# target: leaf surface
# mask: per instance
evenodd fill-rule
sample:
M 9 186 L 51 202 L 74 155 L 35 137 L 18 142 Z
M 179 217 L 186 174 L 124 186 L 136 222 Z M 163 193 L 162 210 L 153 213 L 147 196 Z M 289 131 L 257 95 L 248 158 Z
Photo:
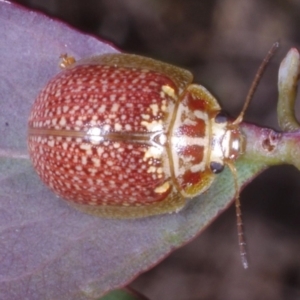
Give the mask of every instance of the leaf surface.
M 103 219 L 83 214 L 72 209 L 63 201 L 59 199 L 42 184 L 32 168 L 27 155 L 26 136 L 27 120 L 31 106 L 37 94 L 50 78 L 59 71 L 58 63 L 60 55 L 66 53 L 77 58 L 109 52 L 117 52 L 115 48 L 92 37 L 79 32 L 60 22 L 5 1 L 0 1 L 0 34 L 1 38 L 0 59 L 0 224 L 0 298 L 13 300 L 26 299 L 30 300 L 53 299 L 67 300 L 72 299 L 97 299 L 107 291 L 124 285 L 142 272 L 148 269 L 164 257 L 172 250 L 182 245 L 198 234 L 222 211 L 230 204 L 234 193 L 234 186 L 231 174 L 226 170 L 215 182 L 208 192 L 188 202 L 185 208 L 178 213 L 134 220 L 115 220 Z M 248 181 L 264 167 L 260 162 L 250 163 L 239 161 L 238 166 L 240 183 Z

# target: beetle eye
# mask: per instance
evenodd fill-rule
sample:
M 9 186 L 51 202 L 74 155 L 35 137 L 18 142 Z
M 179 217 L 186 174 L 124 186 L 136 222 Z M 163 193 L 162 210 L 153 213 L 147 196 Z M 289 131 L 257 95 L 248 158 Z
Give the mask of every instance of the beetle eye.
M 218 113 L 215 117 L 215 122 L 218 123 L 226 123 L 228 120 L 228 115 L 224 112 L 222 111 Z
M 210 164 L 210 168 L 213 173 L 217 174 L 223 171 L 224 167 L 224 165 L 218 162 L 211 162 Z

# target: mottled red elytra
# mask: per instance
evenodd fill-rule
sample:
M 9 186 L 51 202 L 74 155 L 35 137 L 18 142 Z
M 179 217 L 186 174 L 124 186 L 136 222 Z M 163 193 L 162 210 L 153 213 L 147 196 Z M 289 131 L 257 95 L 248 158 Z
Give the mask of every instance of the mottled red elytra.
M 43 181 L 57 194 L 82 211 L 103 217 L 120 218 L 134 218 L 166 213 L 177 212 L 185 205 L 186 199 L 195 197 L 209 188 L 215 177 L 227 165 L 232 169 L 236 185 L 236 202 L 241 252 L 244 261 L 246 262 L 236 175 L 234 161 L 242 153 L 245 140 L 238 127 L 250 98 L 246 102 L 242 113 L 239 118 L 232 122 L 223 115 L 216 99 L 201 85 L 192 84 L 193 77 L 189 71 L 145 57 L 125 54 L 104 54 L 75 62 L 71 57 L 65 57 L 62 66 L 71 64 L 51 80 L 38 96 L 33 106 L 29 119 L 29 130 L 28 141 L 30 157 L 37 172 Z

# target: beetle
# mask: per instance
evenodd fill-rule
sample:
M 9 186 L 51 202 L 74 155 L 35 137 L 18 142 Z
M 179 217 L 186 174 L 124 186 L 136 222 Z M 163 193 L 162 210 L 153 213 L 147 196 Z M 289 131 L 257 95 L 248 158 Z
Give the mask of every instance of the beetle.
M 230 128 L 228 119 L 221 113 L 221 109 L 215 98 L 201 85 L 192 84 L 192 74 L 180 68 L 140 56 L 127 54 L 105 54 L 73 63 L 48 83 L 35 102 L 29 119 L 29 136 L 28 140 L 30 155 L 34 166 L 43 181 L 61 197 L 83 207 L 87 205 L 88 211 L 107 217 L 139 217 L 176 211 L 183 207 L 187 198 L 192 198 L 208 189 L 217 173 L 221 172 L 226 162 L 235 160 L 242 151 L 243 137 L 238 127 Z
M 56 194 L 81 211 L 106 218 L 135 218 L 167 213 L 177 212 L 184 207 L 187 199 L 192 198 L 204 192 L 210 187 L 216 176 L 227 165 L 232 171 L 235 181 L 239 239 L 242 256 L 246 262 L 236 173 L 234 162 L 243 153 L 246 141 L 239 127 L 263 69 L 275 50 L 271 49 L 252 85 L 243 109 L 238 118 L 232 121 L 223 114 L 217 101 L 205 87 L 192 83 L 193 77 L 189 71 L 153 59 L 135 55 L 119 53 L 100 55 L 76 61 L 72 58 L 64 55 L 62 65 L 66 68 L 53 78 L 40 93 L 33 105 L 28 122 L 28 147 L 33 166 L 44 183 L 52 189 Z

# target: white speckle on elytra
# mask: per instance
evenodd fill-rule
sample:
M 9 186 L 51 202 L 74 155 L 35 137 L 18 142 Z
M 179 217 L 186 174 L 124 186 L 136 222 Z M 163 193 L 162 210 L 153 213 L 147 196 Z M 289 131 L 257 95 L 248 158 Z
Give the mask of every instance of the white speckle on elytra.
M 129 124 L 125 124 L 125 130 L 129 131 L 132 130 L 132 126 Z
M 163 174 L 163 169 L 160 167 L 157 168 L 157 173 L 161 174 L 162 172 Z
M 76 165 L 75 168 L 77 171 L 82 171 L 82 169 L 83 169 L 81 165 Z
M 116 117 L 116 115 L 114 114 L 110 114 L 106 117 L 109 119 L 113 119 L 113 121 Z
M 97 169 L 93 168 L 88 168 L 88 172 L 93 176 L 95 176 L 97 172 Z
M 75 124 L 78 126 L 82 126 L 83 124 L 84 123 L 80 120 L 76 120 Z
M 62 128 L 63 127 L 66 125 L 66 118 L 64 117 L 62 117 L 59 122 L 59 124 Z
M 150 119 L 150 115 L 144 114 L 141 115 L 143 119 L 148 120 Z
M 110 125 L 109 124 L 105 124 L 103 127 L 104 132 L 105 131 L 109 131 L 110 129 Z
M 150 158 L 154 158 L 157 159 L 161 158 L 162 154 L 162 150 L 159 148 L 155 147 L 151 146 L 153 147 L 149 147 L 145 153 L 144 156 L 143 160 L 145 161 Z
M 90 122 L 90 126 L 94 126 L 97 125 L 97 121 L 92 119 Z
M 57 98 L 59 98 L 61 95 L 61 91 L 59 90 L 57 90 L 54 96 Z
M 54 147 L 55 143 L 54 140 L 49 140 L 48 143 L 47 143 L 49 147 Z
M 73 176 L 73 181 L 80 181 L 78 177 L 77 176 Z
M 175 90 L 171 87 L 167 85 L 163 85 L 165 86 L 162 86 L 162 91 L 170 97 L 174 99 L 176 99 L 175 92 Z
M 114 126 L 114 127 L 116 131 L 121 131 L 122 127 L 122 125 L 118 123 L 117 122 Z
M 123 189 L 124 189 L 128 188 L 129 184 L 127 183 L 123 183 L 121 187 Z
M 76 184 L 74 184 L 73 187 L 77 190 L 81 190 L 81 186 L 80 186 Z
M 116 95 L 115 94 L 111 94 L 109 97 L 110 101 L 115 101 L 116 99 Z
M 79 147 L 81 148 L 79 149 L 85 150 L 86 154 L 88 155 L 92 155 L 92 145 L 87 143 L 82 143 Z
M 167 110 L 167 106 L 164 104 L 162 104 L 161 109 L 162 112 L 166 112 Z
M 63 108 L 63 113 L 66 113 L 69 109 L 69 107 L 65 105 L 66 106 L 63 106 L 62 110 Z
M 112 106 L 111 111 L 113 112 L 117 112 L 119 108 L 119 104 L 118 103 L 114 103 Z
M 97 149 L 97 153 L 99 157 L 103 154 L 104 150 L 102 147 L 98 147 Z
M 163 127 L 162 122 L 162 120 L 154 120 L 151 122 L 143 121 L 142 120 L 141 125 L 146 127 L 147 129 L 147 131 L 151 132 L 158 131 L 162 131 Z
M 151 104 L 150 107 L 152 111 L 152 114 L 155 116 L 157 116 L 159 109 L 158 105 L 156 104 Z
M 94 158 L 93 156 L 92 161 L 95 167 L 100 167 L 100 159 L 95 157 Z
M 87 178 L 87 181 L 90 186 L 94 185 L 94 179 L 90 178 Z
M 82 165 L 86 165 L 87 163 L 87 157 L 86 156 L 82 156 L 81 159 L 81 163 Z
M 147 173 L 152 173 L 156 172 L 156 167 L 152 166 L 150 166 L 147 171 Z

